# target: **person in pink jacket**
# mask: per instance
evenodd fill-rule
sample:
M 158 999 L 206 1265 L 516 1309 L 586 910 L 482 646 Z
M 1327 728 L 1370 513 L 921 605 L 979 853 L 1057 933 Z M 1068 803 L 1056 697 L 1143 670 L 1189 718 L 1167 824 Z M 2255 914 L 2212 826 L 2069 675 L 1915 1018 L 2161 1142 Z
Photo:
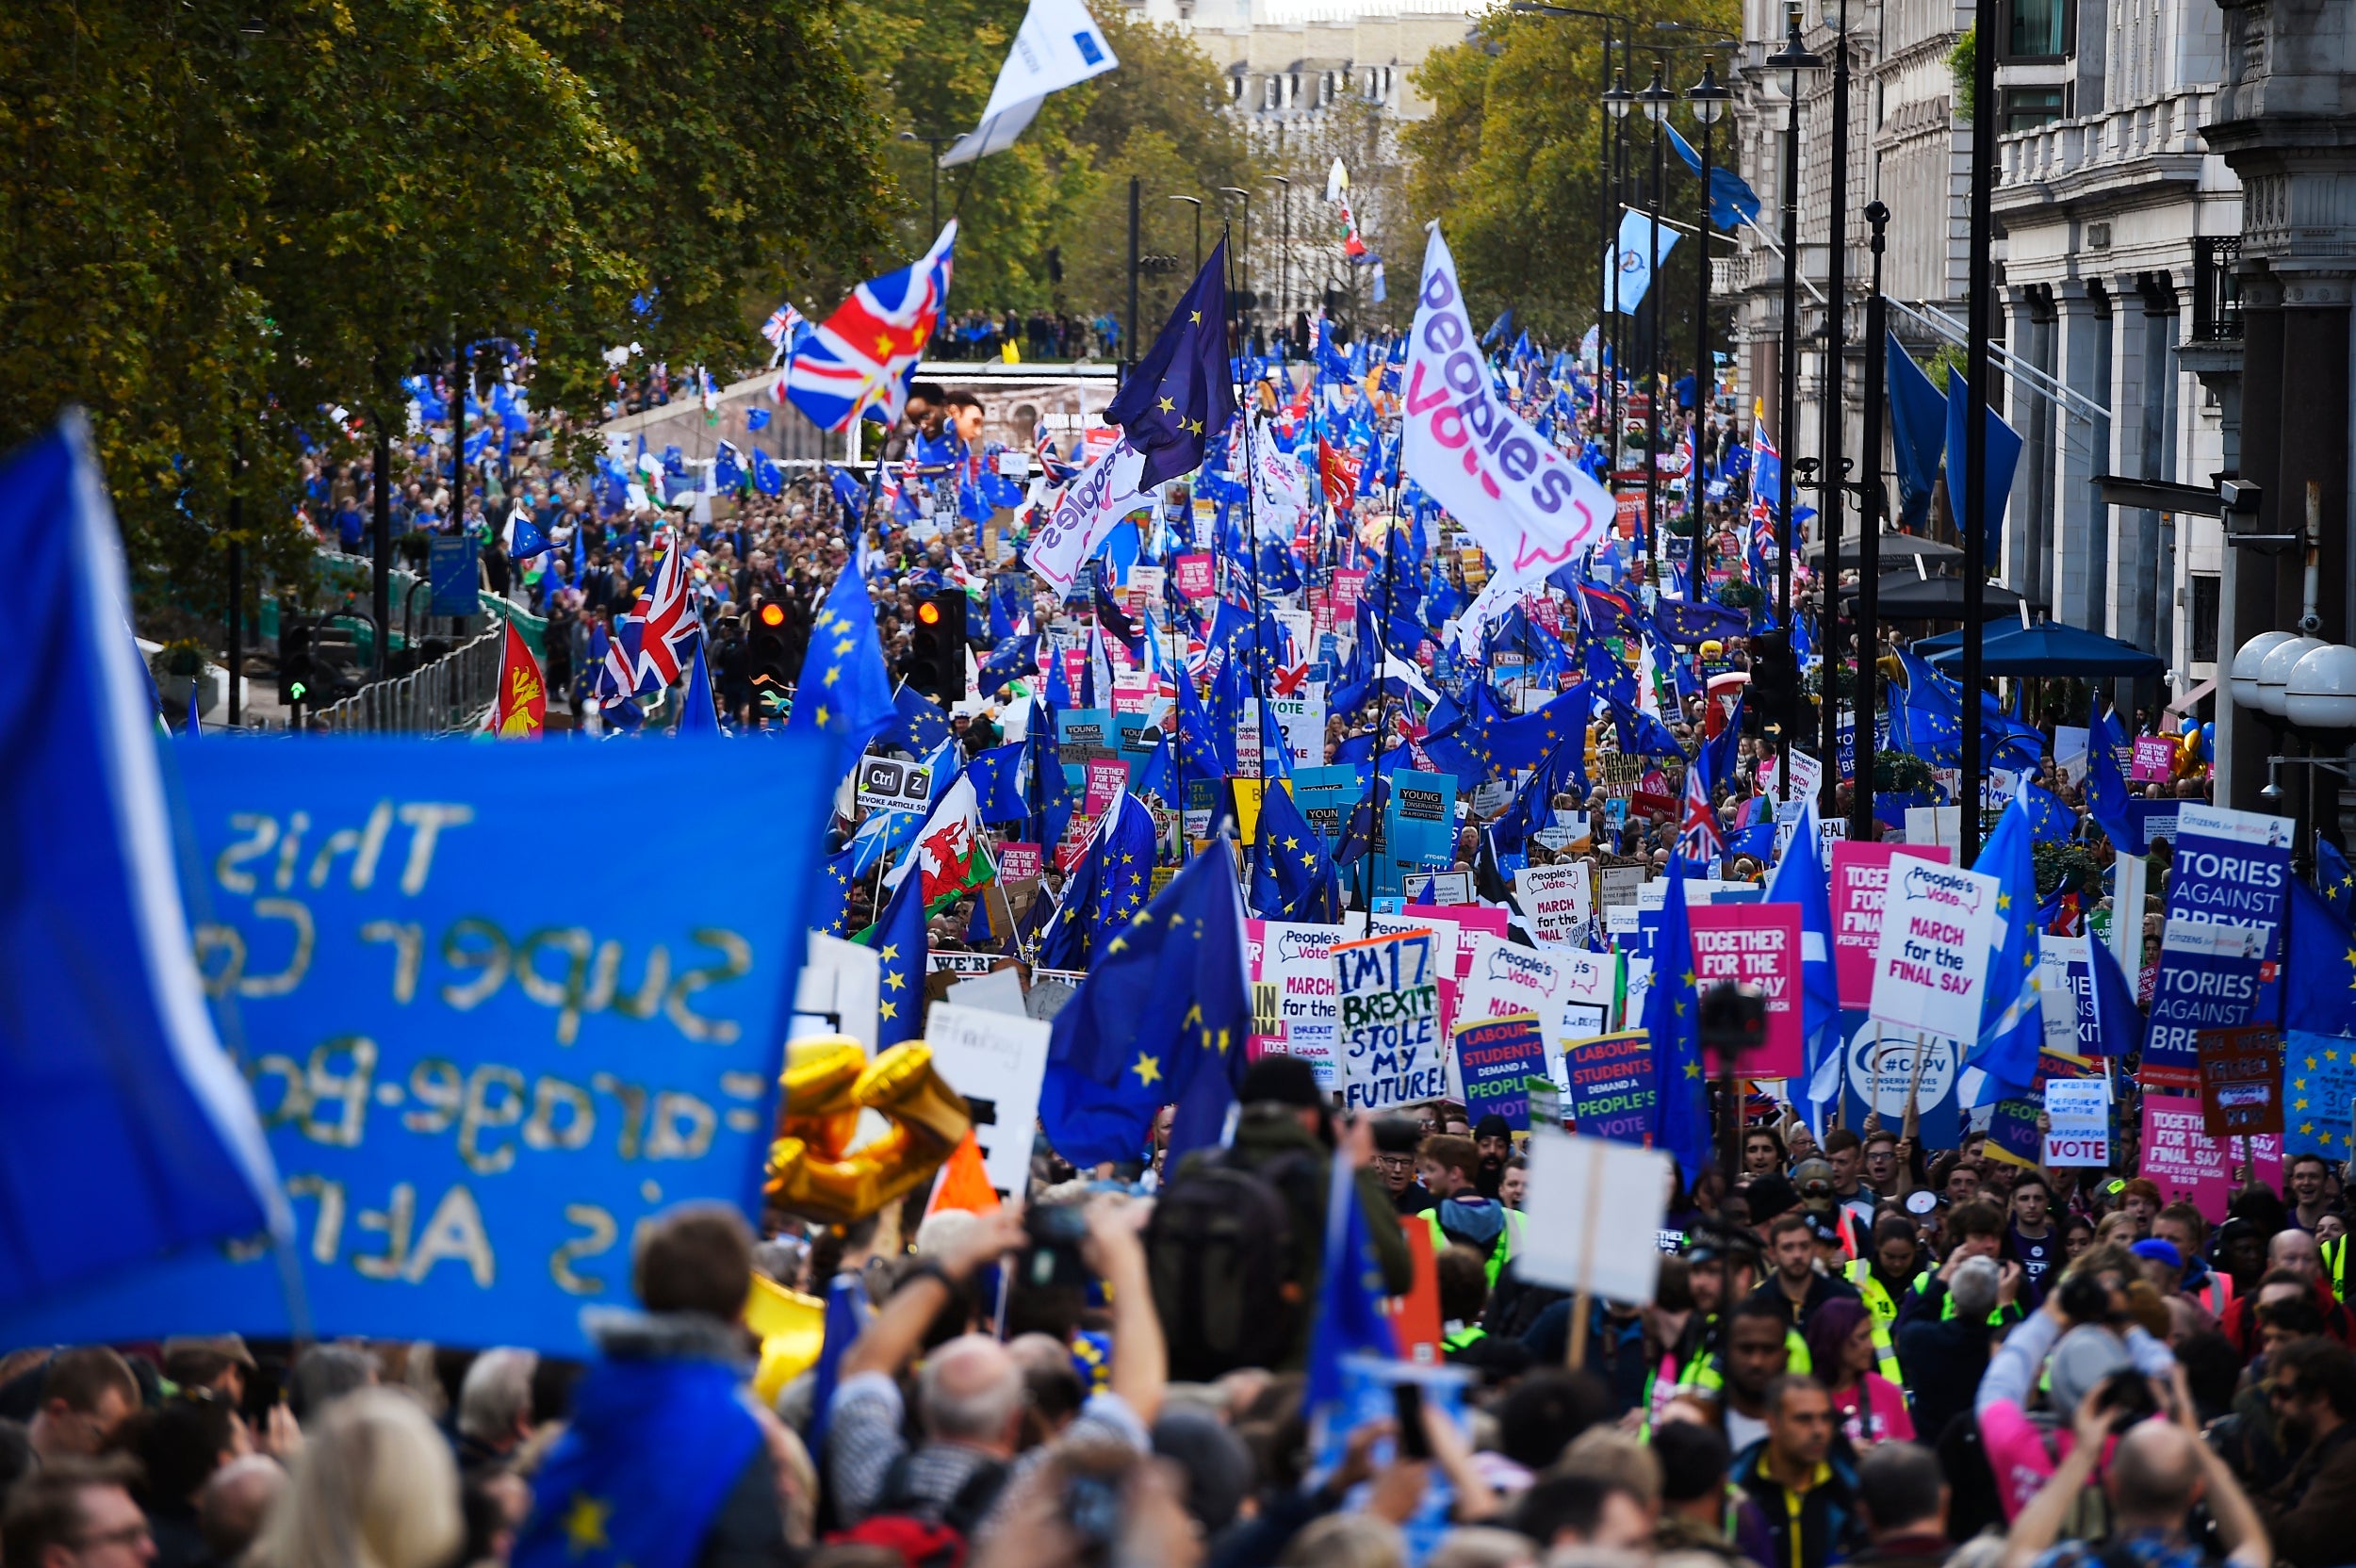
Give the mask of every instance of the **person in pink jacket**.
M 1830 1394 L 1834 1413 L 1852 1447 L 1860 1454 L 1881 1441 L 1913 1441 L 1915 1430 L 1903 1389 L 1877 1370 L 1878 1352 L 1873 1341 L 1872 1311 L 1857 1298 L 1833 1298 L 1821 1303 L 1804 1330 L 1812 1365 Z

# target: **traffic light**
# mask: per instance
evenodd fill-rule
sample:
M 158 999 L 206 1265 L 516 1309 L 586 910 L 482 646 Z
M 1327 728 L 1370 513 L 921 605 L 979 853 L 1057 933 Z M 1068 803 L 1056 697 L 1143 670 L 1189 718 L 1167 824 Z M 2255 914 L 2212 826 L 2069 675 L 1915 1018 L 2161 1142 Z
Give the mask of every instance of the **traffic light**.
M 316 701 L 319 695 L 310 648 L 312 632 L 308 624 L 290 622 L 282 629 L 279 638 L 278 676 L 280 704 L 289 708 Z
M 1786 705 L 1799 685 L 1799 672 L 1792 651 L 1789 631 L 1778 629 L 1754 633 L 1749 640 L 1750 680 L 1745 693 L 1743 725 L 1744 734 L 1759 737 L 1772 721 L 1788 710 Z
M 908 663 L 905 673 L 908 685 L 930 695 L 946 710 L 966 697 L 966 597 L 960 590 L 943 590 L 919 599 L 915 606 Z
M 787 609 L 778 598 L 767 593 L 755 593 L 745 651 L 747 677 L 757 701 L 766 709 L 782 700 L 795 672 L 788 666 Z

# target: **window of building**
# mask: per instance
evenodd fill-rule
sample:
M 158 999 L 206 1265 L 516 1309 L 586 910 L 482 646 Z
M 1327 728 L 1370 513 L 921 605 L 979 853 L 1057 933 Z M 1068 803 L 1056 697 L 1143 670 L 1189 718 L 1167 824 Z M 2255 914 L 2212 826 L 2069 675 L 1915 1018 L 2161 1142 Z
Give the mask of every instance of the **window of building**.
M 2217 661 L 2221 578 L 2217 575 L 2192 574 L 2190 578 L 2191 600 L 2191 662 L 2214 662 Z
M 2006 11 L 2006 59 L 2058 59 L 2070 53 L 2070 8 L 2068 0 L 2004 0 Z
M 2004 127 L 2008 132 L 2027 130 L 2057 121 L 2065 116 L 2065 92 L 2062 87 L 2011 88 L 2003 93 Z

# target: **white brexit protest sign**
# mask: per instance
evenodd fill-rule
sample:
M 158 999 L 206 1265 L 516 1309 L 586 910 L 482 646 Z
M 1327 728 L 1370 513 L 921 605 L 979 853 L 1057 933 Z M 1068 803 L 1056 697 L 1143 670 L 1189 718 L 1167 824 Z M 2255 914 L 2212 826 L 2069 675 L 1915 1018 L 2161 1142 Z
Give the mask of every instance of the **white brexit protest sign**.
M 1993 875 L 1906 858 L 1891 864 L 1880 933 L 1874 956 L 1869 1013 L 1874 1021 L 1950 1037 L 1975 1037 L 1997 920 L 1998 879 Z
M 1563 1064 L 1564 1042 L 1605 1033 L 1614 997 L 1616 967 L 1612 955 L 1562 948 L 1533 948 L 1515 944 L 1483 932 L 1471 936 L 1470 968 L 1463 983 L 1457 1008 L 1457 1022 L 1532 1013 L 1541 1022 L 1549 1071 L 1567 1092 L 1568 1081 Z
M 1432 929 L 1418 928 L 1333 946 L 1338 1001 L 1345 1105 L 1350 1112 L 1390 1110 L 1446 1096 L 1446 1054 L 1439 1023 L 1440 941 Z
M 1592 868 L 1584 861 L 1519 867 L 1514 874 L 1521 906 L 1528 912 L 1531 936 L 1540 941 L 1584 947 L 1590 938 L 1595 916 Z
M 992 1188 L 1019 1197 L 1027 1190 L 1035 1124 L 1052 1036 L 1051 1022 L 989 1009 L 936 1002 L 927 1010 L 924 1038 L 942 1078 L 963 1097 L 973 1114 L 973 1133 Z
M 1621 1302 L 1643 1304 L 1653 1300 L 1662 1255 L 1657 1246 L 1674 1170 L 1667 1154 L 1605 1139 L 1538 1133 L 1528 1140 L 1529 1182 L 1524 1246 L 1514 1261 L 1517 1273 L 1529 1282 Z

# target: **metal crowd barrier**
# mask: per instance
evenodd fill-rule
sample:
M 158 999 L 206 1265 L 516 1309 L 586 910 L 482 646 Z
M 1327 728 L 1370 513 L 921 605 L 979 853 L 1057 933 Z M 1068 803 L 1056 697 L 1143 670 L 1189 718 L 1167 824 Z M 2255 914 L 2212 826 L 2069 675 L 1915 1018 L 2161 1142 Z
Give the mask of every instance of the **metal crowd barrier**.
M 496 626 L 450 653 L 401 678 L 367 685 L 352 695 L 319 710 L 315 717 L 333 730 L 352 732 L 444 733 L 470 727 L 496 696 L 501 668 L 504 632 Z

